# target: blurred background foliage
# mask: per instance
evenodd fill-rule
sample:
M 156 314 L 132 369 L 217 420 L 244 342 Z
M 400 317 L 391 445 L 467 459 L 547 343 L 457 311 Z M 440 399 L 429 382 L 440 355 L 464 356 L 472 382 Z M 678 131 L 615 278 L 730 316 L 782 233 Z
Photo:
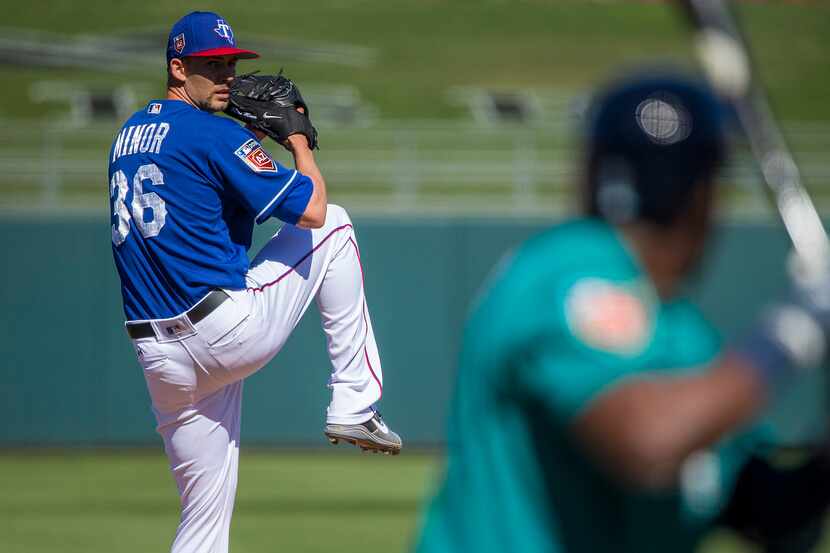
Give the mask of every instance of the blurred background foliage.
M 262 59 L 240 63 L 240 70 L 285 71 L 302 86 L 321 134 L 321 162 L 339 201 L 354 211 L 373 213 L 542 215 L 563 214 L 572 208 L 570 184 L 579 178 L 575 149 L 590 91 L 613 75 L 623 75 L 643 63 L 694 68 L 691 39 L 671 3 L 573 0 L 477 1 L 470 0 L 285 2 L 273 1 L 183 3 L 155 0 L 138 3 L 35 1 L 6 10 L 0 38 L 0 76 L 6 84 L 0 96 L 0 208 L 21 209 L 27 206 L 85 209 L 106 207 L 95 182 L 104 168 L 103 156 L 118 124 L 148 99 L 164 95 L 164 47 L 170 23 L 187 10 L 217 10 L 232 23 L 240 44 L 261 50 Z M 744 2 L 738 7 L 773 101 L 802 166 L 802 172 L 823 205 L 830 199 L 830 163 L 824 153 L 830 145 L 827 38 L 830 34 L 830 3 L 809 2 Z M 753 184 L 754 171 L 741 147 L 730 179 L 744 186 L 729 191 L 729 212 L 755 216 L 766 211 Z

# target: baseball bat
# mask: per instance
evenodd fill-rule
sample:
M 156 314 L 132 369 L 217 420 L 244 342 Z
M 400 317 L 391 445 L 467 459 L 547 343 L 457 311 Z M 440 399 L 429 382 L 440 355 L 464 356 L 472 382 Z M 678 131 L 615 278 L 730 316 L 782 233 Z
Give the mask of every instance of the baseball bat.
M 830 242 L 814 203 L 802 183 L 799 171 L 772 113 L 765 93 L 753 65 L 747 40 L 738 25 L 727 0 L 679 0 L 693 26 L 697 53 L 706 74 L 713 87 L 731 103 L 748 141 L 753 155 L 759 166 L 768 196 L 778 212 L 796 252 L 803 277 L 818 276 L 830 268 Z
M 678 0 L 693 26 L 698 57 L 711 84 L 733 107 L 761 172 L 768 197 L 776 209 L 793 245 L 795 265 L 795 277 L 812 281 L 826 274 L 830 267 L 830 241 L 814 203 L 802 183 L 798 168 L 777 124 L 751 58 L 749 42 L 740 29 L 727 0 Z M 763 547 L 766 553 L 801 553 L 812 549 L 817 541 L 817 533 L 807 534 L 798 540 L 786 540 Z M 807 444 L 807 450 L 814 450 L 817 444 Z M 824 442 L 817 447 L 827 447 Z

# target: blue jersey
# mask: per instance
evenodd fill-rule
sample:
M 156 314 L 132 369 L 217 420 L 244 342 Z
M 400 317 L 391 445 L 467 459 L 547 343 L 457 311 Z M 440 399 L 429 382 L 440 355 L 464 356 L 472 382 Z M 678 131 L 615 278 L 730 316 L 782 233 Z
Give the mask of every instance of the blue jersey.
M 307 206 L 313 187 L 311 180 L 295 170 L 283 167 L 268 155 L 252 133 L 232 120 L 214 115 L 177 100 L 157 100 L 133 115 L 120 130 L 110 150 L 109 169 L 113 254 L 121 280 L 124 309 L 127 320 L 144 320 L 170 317 L 186 311 L 213 288 L 243 289 L 249 264 L 247 251 L 251 243 L 254 222 L 260 223 L 273 216 L 292 224 L 297 222 Z

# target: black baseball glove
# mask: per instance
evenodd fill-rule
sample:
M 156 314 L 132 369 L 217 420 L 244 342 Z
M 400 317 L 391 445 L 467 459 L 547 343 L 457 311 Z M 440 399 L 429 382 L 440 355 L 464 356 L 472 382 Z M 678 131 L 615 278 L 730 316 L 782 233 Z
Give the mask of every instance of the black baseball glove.
M 231 83 L 229 103 L 225 111 L 229 115 L 265 133 L 282 145 L 291 134 L 301 134 L 305 135 L 312 150 L 318 147 L 317 131 L 310 121 L 308 107 L 294 82 L 282 75 L 282 69 L 278 75 L 258 75 L 251 73 L 236 77 Z M 304 113 L 299 112 L 296 108 L 303 108 Z

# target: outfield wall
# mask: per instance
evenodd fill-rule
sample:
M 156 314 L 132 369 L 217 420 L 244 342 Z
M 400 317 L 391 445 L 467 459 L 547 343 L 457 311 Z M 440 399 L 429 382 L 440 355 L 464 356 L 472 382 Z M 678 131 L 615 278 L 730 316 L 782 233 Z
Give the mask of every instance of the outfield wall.
M 4 312 L 0 326 L 0 421 L 0 445 L 137 444 L 158 443 L 144 381 L 123 328 L 117 276 L 110 256 L 109 218 L 53 220 L 6 217 L 0 221 L 0 239 L 5 253 L 0 289 L 0 303 Z M 355 221 L 364 264 L 368 299 L 384 363 L 385 387 L 382 411 L 411 445 L 441 443 L 460 330 L 470 300 L 490 268 L 505 250 L 546 226 L 541 222 L 427 219 L 396 221 L 362 218 Z M 243 418 L 244 441 L 281 445 L 319 445 L 327 397 L 328 363 L 318 317 L 312 308 L 276 359 L 246 383 Z M 694 293 L 728 338 L 740 332 L 750 322 L 759 302 L 775 296 L 785 283 L 783 264 L 788 241 L 778 228 L 765 225 L 723 226 L 705 272 L 696 284 Z M 812 381 L 792 393 L 775 419 L 792 439 L 815 431 L 825 383 Z M 260 231 L 255 242 L 262 244 L 270 235 Z

